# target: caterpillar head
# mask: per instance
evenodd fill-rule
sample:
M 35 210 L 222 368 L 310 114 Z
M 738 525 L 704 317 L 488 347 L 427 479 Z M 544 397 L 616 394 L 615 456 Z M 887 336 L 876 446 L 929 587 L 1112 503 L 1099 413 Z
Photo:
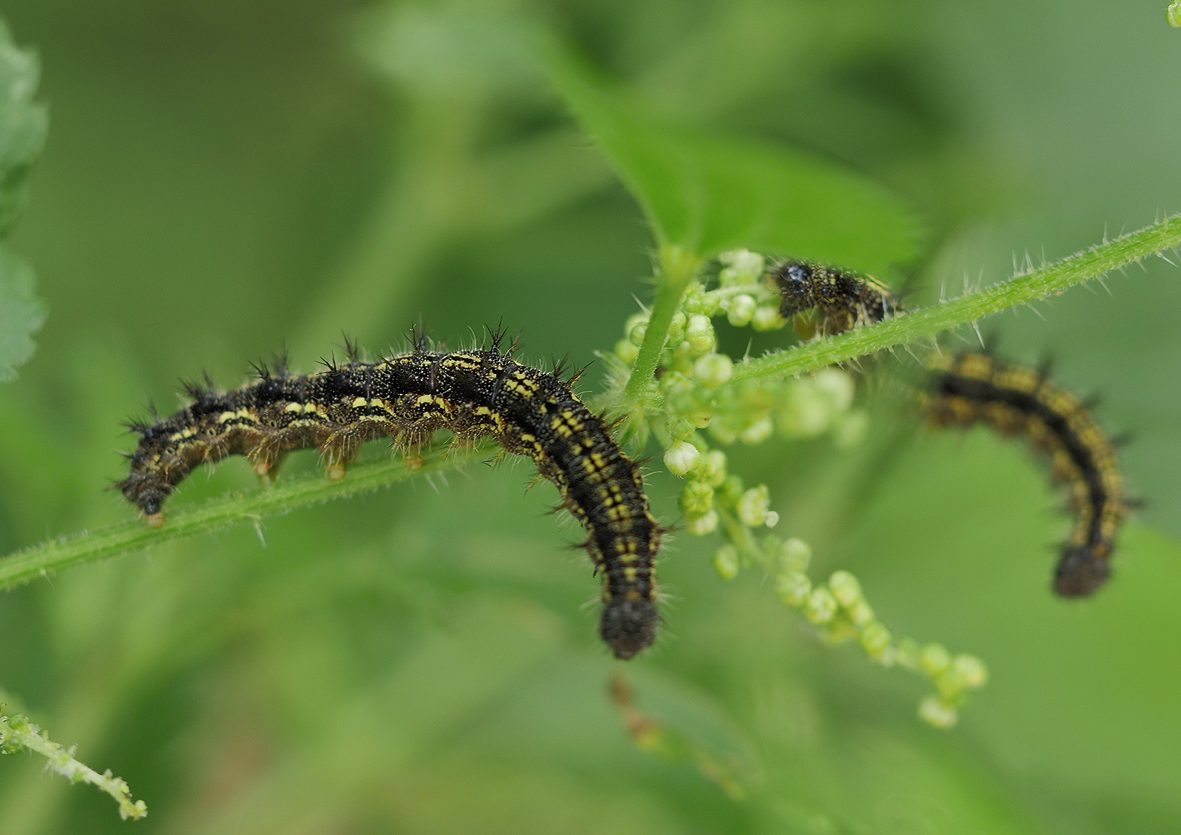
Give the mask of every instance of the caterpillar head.
M 779 265 L 774 272 L 774 279 L 781 295 L 780 304 L 780 313 L 786 319 L 816 305 L 816 285 L 813 267 L 804 261 L 790 261 Z

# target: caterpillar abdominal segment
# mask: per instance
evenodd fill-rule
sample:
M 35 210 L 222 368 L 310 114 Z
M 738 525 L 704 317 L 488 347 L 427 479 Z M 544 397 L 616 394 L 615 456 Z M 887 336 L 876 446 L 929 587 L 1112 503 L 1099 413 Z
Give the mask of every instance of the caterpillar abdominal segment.
M 630 658 L 653 642 L 660 620 L 656 605 L 654 565 L 663 530 L 651 515 L 638 467 L 622 453 L 604 421 L 588 409 L 559 376 L 519 363 L 501 351 L 499 334 L 494 334 L 492 349 L 446 353 L 427 351 L 425 340 L 415 340 L 416 350 L 372 363 L 360 362 L 352 344 L 346 364 L 326 363 L 325 371 L 301 376 L 259 367 L 256 381 L 222 394 L 207 386 L 187 386 L 192 404 L 167 418 L 132 426 L 141 436 L 126 478 L 116 485 L 146 516 L 151 525 L 162 525 L 162 503 L 196 466 L 232 455 L 245 455 L 260 476 L 270 476 L 290 450 L 318 448 L 330 477 L 340 478 L 365 441 L 385 436 L 411 455 L 438 430 L 447 429 L 461 442 L 491 435 L 506 451 L 532 458 L 540 475 L 556 485 L 564 505 L 588 531 L 585 546 L 603 583 L 599 634 L 617 658 Z
M 1075 515 L 1074 525 L 1055 569 L 1054 590 L 1063 597 L 1089 596 L 1106 581 L 1110 572 L 1109 562 L 1119 527 L 1130 505 L 1112 443 L 1100 429 L 1083 403 L 1074 395 L 1052 384 L 1042 373 L 1029 368 L 1006 364 L 987 354 L 967 353 L 955 358 L 940 357 L 931 362 L 926 411 L 935 426 L 967 426 L 984 422 L 1006 435 L 1025 434 L 1037 448 L 1049 453 L 1053 480 L 1070 484 L 1069 506 Z
M 820 321 L 817 330 L 823 335 L 838 334 L 860 325 L 883 321 L 901 310 L 897 297 L 883 284 L 872 277 L 803 260 L 789 260 L 776 265 L 771 274 L 780 295 L 780 314 L 787 319 L 814 310 L 819 311 Z

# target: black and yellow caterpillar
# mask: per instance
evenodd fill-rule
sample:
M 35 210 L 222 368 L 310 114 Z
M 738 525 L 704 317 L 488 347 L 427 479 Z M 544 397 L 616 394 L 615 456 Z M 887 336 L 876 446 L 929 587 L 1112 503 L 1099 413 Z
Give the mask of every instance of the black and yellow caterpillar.
M 1053 587 L 1059 595 L 1071 597 L 1090 595 L 1107 580 L 1117 532 L 1131 505 L 1113 445 L 1080 399 L 1051 382 L 1044 372 L 1008 363 L 983 352 L 967 352 L 954 357 L 936 355 L 930 360 L 923 386 L 923 407 L 932 425 L 967 427 L 981 422 L 1008 436 L 1023 435 L 1050 458 L 1052 480 L 1069 484 L 1069 506 L 1074 515 L 1074 524 L 1055 567 Z M 883 320 L 903 312 L 899 300 L 884 284 L 869 276 L 803 261 L 786 261 L 775 266 L 770 274 L 781 295 L 781 314 L 787 317 L 806 311 L 818 311 L 820 318 L 819 332 L 833 334 Z
M 602 612 L 598 632 L 617 658 L 630 658 L 653 642 L 659 625 L 654 568 L 663 530 L 651 514 L 639 469 L 620 449 L 604 420 L 590 411 L 560 376 L 515 361 L 495 334 L 490 349 L 445 353 L 427 350 L 425 340 L 417 339 L 415 351 L 363 363 L 352 349 L 348 361 L 305 376 L 259 367 L 256 380 L 224 394 L 206 386 L 187 386 L 192 403 L 168 418 L 131 424 L 141 440 L 130 456 L 130 473 L 116 487 L 157 526 L 163 524 L 162 504 L 195 467 L 233 455 L 245 455 L 260 476 L 271 474 L 290 450 L 318 448 L 330 477 L 339 478 L 365 441 L 385 436 L 410 453 L 440 430 L 448 430 L 458 439 L 493 438 L 508 452 L 531 457 L 541 475 L 556 485 L 565 506 L 588 531 L 584 545 L 602 579 Z
M 938 357 L 931 362 L 925 410 L 934 425 L 964 427 L 983 422 L 1006 435 L 1024 435 L 1050 458 L 1052 479 L 1069 484 L 1069 503 L 1075 522 L 1055 569 L 1054 588 L 1062 596 L 1088 596 L 1110 576 L 1109 562 L 1118 529 L 1130 506 L 1113 445 L 1096 423 L 1087 408 L 1077 397 L 1055 385 L 1036 369 L 1007 364 L 985 353 L 967 353 L 954 357 Z

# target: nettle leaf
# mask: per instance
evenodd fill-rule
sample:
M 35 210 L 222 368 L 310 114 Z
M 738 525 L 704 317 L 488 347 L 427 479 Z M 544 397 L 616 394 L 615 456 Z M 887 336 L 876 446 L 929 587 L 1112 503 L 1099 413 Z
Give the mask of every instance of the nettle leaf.
M 47 127 L 47 113 L 43 105 L 33 101 L 39 77 L 39 64 L 35 54 L 18 49 L 12 42 L 6 26 L 0 20 L 0 235 L 7 234 L 20 216 L 24 202 L 28 175 L 44 144 Z M 17 368 L 30 359 L 35 349 L 31 336 L 41 327 L 46 315 L 43 303 L 34 294 L 35 276 L 27 262 L 6 249 L 0 247 L 0 381 L 14 380 Z
M 917 219 L 906 203 L 872 180 L 840 164 L 812 153 L 763 142 L 707 133 L 691 127 L 665 122 L 596 79 L 588 70 L 560 53 L 550 52 L 551 76 L 588 133 L 597 141 L 639 203 L 661 244 L 675 244 L 704 257 L 741 246 L 769 253 L 800 256 L 870 271 L 880 271 L 914 257 L 921 236 Z
M 31 358 L 36 349 L 31 336 L 42 326 L 46 316 L 45 305 L 34 294 L 35 276 L 27 262 L 4 247 L 0 247 L 0 382 L 12 381 L 16 376 L 16 369 Z
M 20 49 L 12 43 L 6 26 L 0 20 L 0 235 L 7 233 L 18 218 L 23 205 L 28 175 L 43 147 L 47 130 L 47 113 L 44 105 L 33 101 L 39 78 L 39 62 L 35 54 Z

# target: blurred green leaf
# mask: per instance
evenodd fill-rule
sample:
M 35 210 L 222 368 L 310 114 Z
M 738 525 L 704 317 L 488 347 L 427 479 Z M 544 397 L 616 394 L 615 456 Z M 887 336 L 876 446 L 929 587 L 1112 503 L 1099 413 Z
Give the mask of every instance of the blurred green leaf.
M 370 67 L 383 78 L 426 97 L 442 100 L 469 97 L 477 101 L 498 93 L 534 96 L 545 89 L 530 51 L 522 46 L 538 35 L 536 18 L 493 6 L 453 4 L 422 6 L 395 4 L 380 5 L 359 16 L 353 33 L 357 51 Z
M 28 174 L 43 146 L 47 127 L 47 116 L 44 106 L 31 101 L 38 85 L 39 67 L 36 55 L 19 49 L 11 42 L 6 25 L 0 19 L 0 236 L 9 231 L 19 217 L 24 201 Z M 45 307 L 34 294 L 35 276 L 27 262 L 5 249 L 0 249 L 0 382 L 15 379 L 15 369 L 30 359 L 35 349 L 31 337 L 41 326 L 45 317 Z
M 39 78 L 39 61 L 34 53 L 21 50 L 12 43 L 6 25 L 0 19 L 0 234 L 7 234 L 19 216 L 25 199 L 26 183 L 31 168 L 43 148 L 47 130 L 47 113 L 44 105 L 33 101 Z
M 35 349 L 32 336 L 43 324 L 46 313 L 44 304 L 34 295 L 35 277 L 27 262 L 4 247 L 0 246 L 0 382 L 9 381 L 16 377 L 16 368 L 31 359 Z
M 867 178 L 822 157 L 787 147 L 699 131 L 686 126 L 663 123 L 647 108 L 610 89 L 574 60 L 556 51 L 551 53 L 551 72 L 558 89 L 609 158 L 638 201 L 661 244 L 674 244 L 706 257 L 731 248 L 748 247 L 768 252 L 796 255 L 877 272 L 914 256 L 920 236 L 915 216 L 903 201 Z

